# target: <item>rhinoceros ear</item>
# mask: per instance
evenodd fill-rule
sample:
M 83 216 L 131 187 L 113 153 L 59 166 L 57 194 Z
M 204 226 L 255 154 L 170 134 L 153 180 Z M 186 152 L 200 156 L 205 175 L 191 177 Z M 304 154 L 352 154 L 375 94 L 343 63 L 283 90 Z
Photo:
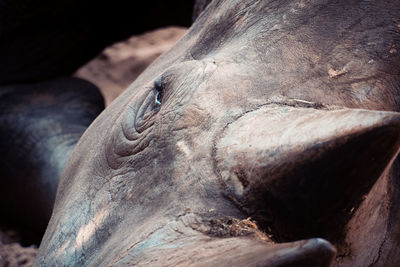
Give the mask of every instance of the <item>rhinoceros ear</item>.
M 278 240 L 296 240 L 316 236 L 331 238 L 343 232 L 343 228 L 359 205 L 365 195 L 389 165 L 398 152 L 400 141 L 400 113 L 349 109 L 329 110 L 271 105 L 246 114 L 228 126 L 216 146 L 216 154 L 217 170 L 228 189 L 228 194 L 248 212 L 262 226 L 271 228 L 273 233 Z

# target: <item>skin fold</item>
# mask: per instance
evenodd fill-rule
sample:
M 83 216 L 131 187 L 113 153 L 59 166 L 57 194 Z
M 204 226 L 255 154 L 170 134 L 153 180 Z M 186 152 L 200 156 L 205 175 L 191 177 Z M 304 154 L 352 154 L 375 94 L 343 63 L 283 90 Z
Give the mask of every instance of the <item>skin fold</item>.
M 400 1 L 342 1 L 322 0 L 300 1 L 233 1 L 215 0 L 203 12 L 180 42 L 158 59 L 90 125 L 73 151 L 61 179 L 52 216 L 39 250 L 36 266 L 67 265 L 104 265 L 133 266 L 154 265 L 175 266 L 179 265 L 296 266 L 396 266 L 400 260 L 398 251 L 399 215 L 399 172 L 397 156 L 400 143 L 399 87 Z

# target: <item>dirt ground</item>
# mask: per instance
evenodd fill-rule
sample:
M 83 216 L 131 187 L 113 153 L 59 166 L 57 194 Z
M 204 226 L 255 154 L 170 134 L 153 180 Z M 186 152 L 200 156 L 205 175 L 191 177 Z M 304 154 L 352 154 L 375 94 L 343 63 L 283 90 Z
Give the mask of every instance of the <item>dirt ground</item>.
M 5 226 L 0 226 L 0 266 L 5 267 L 28 266 L 32 266 L 37 253 L 37 247 L 34 245 L 25 246 L 25 247 L 21 245 L 21 239 L 20 235 L 17 231 Z
M 138 36 L 134 36 L 123 42 L 118 43 L 104 50 L 100 55 L 77 71 L 75 76 L 91 81 L 100 88 L 105 98 L 107 105 L 132 83 L 146 67 L 158 57 L 162 53 L 167 50 L 181 38 L 186 31 L 186 28 L 171 27 L 157 30 Z
M 161 54 L 174 45 L 183 35 L 186 31 L 186 28 L 170 27 L 168 28 L 155 30 L 138 36 L 134 36 L 122 42 L 113 45 L 107 48 L 94 59 L 78 70 L 74 75 L 90 81 L 100 88 L 105 98 L 106 106 L 113 100 L 135 80 L 143 70 Z M 0 267 L 32 266 L 37 252 L 37 246 L 33 245 L 21 246 L 21 238 L 18 231 L 9 227 L 0 226 Z

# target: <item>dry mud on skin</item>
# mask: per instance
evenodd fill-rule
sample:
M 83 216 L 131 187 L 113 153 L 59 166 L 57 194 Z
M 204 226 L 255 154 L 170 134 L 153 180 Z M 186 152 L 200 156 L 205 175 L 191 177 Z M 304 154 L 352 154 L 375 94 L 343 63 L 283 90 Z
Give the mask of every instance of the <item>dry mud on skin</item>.
M 115 44 L 107 48 L 96 57 L 76 72 L 75 76 L 89 81 L 93 83 L 101 89 L 102 93 L 105 98 L 106 106 L 126 89 L 139 75 L 145 68 L 149 65 L 161 54 L 170 48 L 186 33 L 187 29 L 179 27 L 167 27 L 169 28 L 160 29 L 137 36 L 134 36 L 124 41 Z
M 107 105 L 127 88 L 148 65 L 154 61 L 157 57 L 175 44 L 183 35 L 187 30 L 186 28 L 170 27 L 146 33 L 138 36 L 134 36 L 124 41 L 115 44 L 107 48 L 94 59 L 78 70 L 75 74 L 75 76 L 88 80 L 97 85 L 101 90 L 105 98 Z M 37 252 L 37 247 L 33 245 L 29 247 L 22 247 L 19 241 L 19 237 L 17 232 L 0 227 L 0 267 L 31 266 L 33 265 Z

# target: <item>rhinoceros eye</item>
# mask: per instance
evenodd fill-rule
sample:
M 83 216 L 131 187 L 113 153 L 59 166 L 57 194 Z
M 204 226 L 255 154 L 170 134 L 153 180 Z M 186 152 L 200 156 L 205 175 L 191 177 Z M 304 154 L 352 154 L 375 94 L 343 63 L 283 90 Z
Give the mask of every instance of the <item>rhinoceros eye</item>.
M 162 100 L 164 92 L 164 88 L 162 78 L 162 76 L 159 76 L 154 82 L 153 89 L 154 87 L 155 94 L 154 103 L 157 108 L 158 108 L 161 106 L 162 102 Z

